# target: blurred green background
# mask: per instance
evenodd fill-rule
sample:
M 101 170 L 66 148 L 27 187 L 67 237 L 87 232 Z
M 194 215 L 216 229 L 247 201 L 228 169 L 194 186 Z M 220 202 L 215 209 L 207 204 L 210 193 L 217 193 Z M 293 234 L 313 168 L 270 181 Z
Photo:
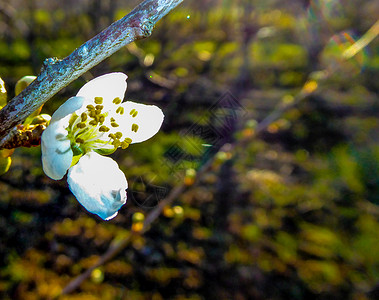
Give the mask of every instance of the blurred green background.
M 186 1 L 158 23 L 151 37 L 125 47 L 60 92 L 44 106 L 43 111 L 50 114 L 90 79 L 108 72 L 121 71 L 129 75 L 126 99 L 158 105 L 166 113 L 163 128 L 153 139 L 112 155 L 125 173 L 129 183 L 128 202 L 113 221 L 105 222 L 86 212 L 69 191 L 65 180 L 53 181 L 43 174 L 40 158 L 40 147 L 16 149 L 9 172 L 0 177 L 0 299 L 192 299 L 358 299 L 379 299 L 379 104 L 378 100 L 379 50 L 378 37 L 349 60 L 342 54 L 374 25 L 379 14 L 379 3 L 374 0 L 278 0 L 256 1 L 207 0 L 203 1 Z M 138 1 L 94 0 L 39 1 L 33 0 L 0 0 L 0 76 L 5 82 L 9 98 L 13 98 L 15 82 L 25 75 L 37 75 L 44 60 L 49 57 L 63 58 L 87 40 L 130 11 Z M 69 282 L 94 264 L 109 247 L 128 236 L 131 230 L 140 230 L 143 218 L 175 187 L 183 183 L 191 184 L 194 172 L 215 155 L 214 165 L 197 182 L 174 201 L 142 236 L 136 235 L 114 259 L 98 268 L 78 289 L 68 295 L 57 296 Z M 273 111 L 279 117 L 257 135 L 257 125 Z

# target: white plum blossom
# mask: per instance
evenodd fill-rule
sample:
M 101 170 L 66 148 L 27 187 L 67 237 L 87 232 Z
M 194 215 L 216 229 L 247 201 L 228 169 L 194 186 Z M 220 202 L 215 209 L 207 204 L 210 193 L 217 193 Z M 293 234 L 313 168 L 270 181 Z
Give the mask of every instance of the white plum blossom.
M 67 172 L 67 179 L 70 189 L 80 203 L 90 212 L 96 214 L 106 221 L 117 216 L 118 211 L 126 202 L 128 185 L 124 174 L 112 158 L 101 156 L 113 153 L 118 148 L 126 149 L 130 144 L 144 141 L 155 135 L 160 128 L 164 118 L 163 112 L 157 107 L 153 105 L 146 105 L 129 101 L 122 102 L 127 85 L 126 81 L 127 77 L 124 73 L 111 73 L 96 78 L 85 84 L 79 91 L 76 96 L 69 99 L 56 110 L 52 117 L 49 125 L 43 133 L 41 138 L 42 160 L 43 168 L 46 175 L 55 180 L 61 180 Z

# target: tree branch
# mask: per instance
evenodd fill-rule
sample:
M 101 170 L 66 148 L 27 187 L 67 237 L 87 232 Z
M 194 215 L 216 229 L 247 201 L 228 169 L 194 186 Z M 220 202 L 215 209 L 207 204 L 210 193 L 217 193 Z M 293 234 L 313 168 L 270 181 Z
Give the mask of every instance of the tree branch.
M 24 91 L 10 101 L 4 108 L 0 110 L 0 150 L 6 142 L 3 138 L 9 130 L 24 120 L 29 115 L 37 109 L 63 88 L 87 71 L 114 53 L 124 46 L 136 40 L 145 38 L 151 35 L 153 28 L 158 21 L 170 11 L 180 4 L 183 0 L 145 0 L 128 14 L 123 18 L 115 22 L 103 31 L 79 47 L 67 57 L 62 60 L 55 58 L 46 59 L 39 75 Z

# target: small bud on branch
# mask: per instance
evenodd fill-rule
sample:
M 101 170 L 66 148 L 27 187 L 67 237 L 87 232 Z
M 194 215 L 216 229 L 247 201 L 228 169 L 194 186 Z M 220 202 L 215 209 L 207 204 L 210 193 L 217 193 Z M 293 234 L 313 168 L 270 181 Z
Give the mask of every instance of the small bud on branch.
M 11 130 L 8 133 L 4 138 L 7 141 L 3 148 L 6 149 L 13 149 L 19 147 L 32 147 L 40 145 L 40 141 L 42 133 L 47 126 L 44 124 L 38 124 L 36 125 L 32 125 L 27 128 L 23 128 L 23 125 L 19 125 L 15 127 Z

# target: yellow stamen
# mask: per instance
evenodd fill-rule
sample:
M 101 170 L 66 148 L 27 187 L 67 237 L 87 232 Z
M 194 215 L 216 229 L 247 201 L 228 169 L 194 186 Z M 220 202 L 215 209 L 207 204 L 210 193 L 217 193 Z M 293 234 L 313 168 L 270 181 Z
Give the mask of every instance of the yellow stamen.
M 100 123 L 100 121 L 102 118 L 101 119 L 102 115 L 97 115 L 94 117 L 95 121 Z
M 101 111 L 102 110 L 104 106 L 102 105 L 97 105 L 95 106 L 96 110 L 100 110 Z
M 120 113 L 122 115 L 124 112 L 124 108 L 121 106 L 117 108 L 116 113 Z
M 103 125 L 101 127 L 100 125 L 99 131 L 102 132 L 108 132 L 110 130 L 107 126 Z
M 78 143 L 84 144 L 82 143 L 86 142 L 84 140 L 80 138 L 76 138 L 75 142 L 76 141 Z
M 130 138 L 125 138 L 124 141 L 125 142 L 129 144 L 132 143 L 132 139 Z
M 132 124 L 132 129 L 131 130 L 135 132 L 137 132 L 139 127 L 137 124 Z
M 119 104 L 123 101 L 118 97 L 116 97 L 113 101 L 114 104 Z
M 113 122 L 111 124 L 112 127 L 118 127 L 119 125 L 117 123 Z
M 98 119 L 98 121 L 102 124 L 105 120 L 105 116 L 104 115 L 100 115 Z
M 133 109 L 130 111 L 130 115 L 133 115 L 134 114 L 136 110 L 134 109 Z
M 115 135 L 117 139 L 120 139 L 122 137 L 122 133 L 120 132 L 116 132 Z
M 132 117 L 136 117 L 138 113 L 138 111 L 135 111 L 132 115 Z
M 95 126 L 99 123 L 95 120 L 93 120 L 89 122 L 90 125 Z
M 118 148 L 121 144 L 120 140 L 116 139 L 115 139 L 113 143 L 111 144 L 115 146 L 115 148 Z
M 87 115 L 87 114 L 83 112 L 81 115 L 81 119 L 83 123 L 84 122 L 86 121 L 88 116 Z
M 129 147 L 129 144 L 125 142 L 121 142 L 121 145 L 122 149 L 125 149 Z
M 103 102 L 103 98 L 101 97 L 95 97 L 94 100 L 95 103 L 98 104 L 102 104 Z
M 111 133 L 107 136 L 113 139 L 117 138 L 116 137 L 115 134 Z
M 90 104 L 91 105 L 87 105 L 86 108 L 90 111 L 96 110 L 95 109 L 95 107 L 94 106 Z
M 81 129 L 85 128 L 86 126 L 86 124 L 82 122 L 81 122 L 76 125 L 76 126 Z

